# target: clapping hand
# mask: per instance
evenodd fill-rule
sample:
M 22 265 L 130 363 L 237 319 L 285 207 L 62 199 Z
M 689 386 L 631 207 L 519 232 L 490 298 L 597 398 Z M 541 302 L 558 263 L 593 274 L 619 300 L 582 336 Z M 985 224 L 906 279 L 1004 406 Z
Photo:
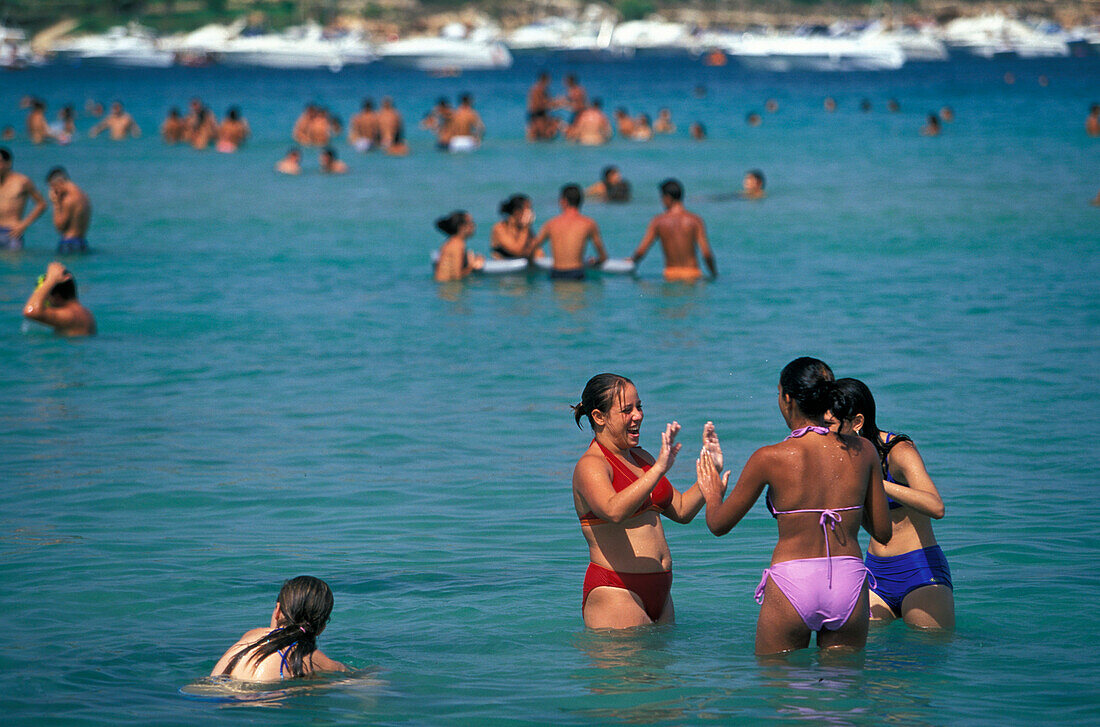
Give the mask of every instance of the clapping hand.
M 714 464 L 716 470 L 721 471 L 724 464 L 724 459 L 719 439 L 712 421 L 708 421 L 704 426 L 702 438 L 702 444 L 703 450 L 709 452 Z
M 663 473 L 669 472 L 682 445 L 674 441 L 681 428 L 678 422 L 675 421 L 667 425 L 661 436 L 661 446 L 659 454 L 654 465 L 657 469 Z
M 697 480 L 707 502 L 716 501 L 721 502 L 727 489 L 730 474 L 728 470 L 719 477 L 719 471 L 710 452 L 704 447 L 697 462 Z

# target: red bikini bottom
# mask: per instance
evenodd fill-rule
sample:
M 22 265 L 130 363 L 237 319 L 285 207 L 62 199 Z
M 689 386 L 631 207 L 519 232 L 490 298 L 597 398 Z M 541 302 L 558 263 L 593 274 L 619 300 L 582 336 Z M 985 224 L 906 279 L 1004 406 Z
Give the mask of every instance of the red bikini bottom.
M 582 602 L 582 611 L 590 593 L 595 587 L 608 586 L 627 590 L 640 597 L 647 615 L 654 623 L 660 618 L 670 593 L 673 577 L 672 572 L 632 573 L 619 573 L 590 562 L 584 580 Z

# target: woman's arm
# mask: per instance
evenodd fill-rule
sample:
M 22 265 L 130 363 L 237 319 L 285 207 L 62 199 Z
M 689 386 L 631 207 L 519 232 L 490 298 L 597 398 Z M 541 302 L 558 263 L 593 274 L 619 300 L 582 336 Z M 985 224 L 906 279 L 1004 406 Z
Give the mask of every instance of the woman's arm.
M 867 467 L 869 479 L 863 509 L 863 528 L 879 543 L 886 543 L 892 538 L 892 522 L 882 480 L 881 468 L 877 459 L 877 453 L 868 447 L 864 453 L 864 460 Z
M 689 523 L 699 513 L 706 501 L 698 478 L 692 487 L 682 493 L 675 489 L 672 504 L 663 512 L 667 517 L 675 522 L 683 524 Z M 712 422 L 708 421 L 704 426 L 702 438 L 703 451 L 708 452 L 715 474 L 720 473 L 724 461 L 719 440 Z M 724 485 L 721 492 L 725 492 Z
M 907 487 L 888 482 L 884 484 L 886 492 L 893 499 L 933 519 L 941 519 L 945 514 L 945 506 L 937 489 L 926 470 L 923 460 L 915 446 L 911 441 L 903 441 L 894 446 L 888 455 L 890 468 L 900 482 Z
M 716 536 L 722 536 L 731 530 L 749 510 L 759 497 L 767 481 L 767 455 L 764 448 L 756 451 L 746 464 L 732 492 L 723 503 L 722 499 L 730 474 L 726 472 L 720 482 L 713 464 L 713 458 L 709 451 L 704 451 L 697 463 L 697 472 L 706 500 L 706 519 L 708 527 Z
M 613 486 L 610 467 L 602 457 L 584 456 L 578 463 L 573 474 L 573 486 L 593 513 L 601 519 L 609 522 L 620 523 L 633 516 L 674 462 L 681 445 L 673 443 L 679 427 L 677 423 L 668 424 L 663 434 L 660 454 L 652 467 L 628 487 L 616 492 Z

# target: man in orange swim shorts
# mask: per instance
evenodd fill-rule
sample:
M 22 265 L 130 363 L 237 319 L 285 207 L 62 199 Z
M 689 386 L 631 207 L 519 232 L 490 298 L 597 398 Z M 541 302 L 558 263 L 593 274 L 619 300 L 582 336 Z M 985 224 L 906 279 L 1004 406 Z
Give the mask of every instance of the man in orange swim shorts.
M 704 222 L 701 217 L 686 210 L 682 202 L 683 188 L 679 181 L 670 178 L 660 184 L 661 199 L 665 211 L 655 216 L 651 221 L 641 242 L 629 259 L 638 264 L 656 239 L 660 239 L 665 258 L 664 279 L 670 282 L 693 282 L 702 278 L 702 271 L 698 263 L 696 251 L 701 255 L 712 278 L 717 276 L 716 261 L 707 239 Z

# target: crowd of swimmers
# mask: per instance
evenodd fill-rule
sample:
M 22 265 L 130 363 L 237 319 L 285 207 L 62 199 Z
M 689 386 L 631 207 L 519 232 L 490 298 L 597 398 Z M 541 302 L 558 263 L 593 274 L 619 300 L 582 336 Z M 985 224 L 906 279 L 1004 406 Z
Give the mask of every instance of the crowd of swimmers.
M 681 451 L 679 422 L 665 424 L 656 456 L 641 447 L 643 408 L 636 384 L 624 376 L 604 372 L 589 379 L 572 411 L 576 426 L 587 420 L 593 438 L 572 469 L 572 499 L 590 561 L 581 585 L 580 611 L 588 628 L 615 630 L 675 622 L 672 558 L 662 520 L 688 525 L 701 512 L 713 535 L 726 536 L 761 498 L 777 523 L 777 541 L 753 595 L 759 605 L 754 648 L 757 655 L 783 654 L 816 644 L 821 649 L 859 650 L 865 645 L 870 623 L 901 619 L 913 628 L 948 631 L 956 625 L 950 567 L 930 523 L 945 516 L 945 505 L 911 437 L 878 428 L 874 398 L 865 383 L 853 378 L 836 379 L 831 368 L 818 358 L 800 357 L 787 364 L 778 375 L 777 409 L 790 433 L 780 442 L 760 447 L 748 458 L 732 488 L 718 433 L 712 421 L 704 423 L 693 484 L 681 491 L 666 477 Z M 267 625 L 246 631 L 216 662 L 210 676 L 258 683 L 349 670 L 317 649 L 317 640 L 329 621 L 334 597 L 328 585 L 318 578 L 303 575 L 283 583 Z M 857 538 L 861 526 L 871 536 L 865 555 Z M 473 222 L 462 218 L 447 221 L 455 233 Z
M 437 220 L 434 226 L 448 236 L 434 259 L 434 279 L 440 282 L 458 281 L 484 268 L 486 259 L 504 260 L 521 259 L 535 260 L 545 256 L 543 245 L 550 245 L 550 278 L 561 280 L 585 280 L 587 270 L 600 266 L 609 259 L 598 224 L 580 211 L 586 195 L 608 202 L 625 202 L 631 199 L 631 187 L 615 165 L 603 168 L 600 179 L 584 190 L 577 184 L 567 184 L 561 188 L 558 199 L 559 213 L 534 231 L 535 216 L 530 197 L 516 193 L 500 204 L 499 211 L 501 218 L 490 230 L 490 258 L 468 249 L 467 243 L 477 229 L 473 218 L 466 210 L 457 210 Z M 635 265 L 640 263 L 654 243 L 659 242 L 664 258 L 664 279 L 669 282 L 696 282 L 704 277 L 700 257 L 711 279 L 717 277 L 717 266 L 703 219 L 684 207 L 684 188 L 680 181 L 671 177 L 657 185 L 663 210 L 652 218 L 637 246 L 625 260 Z M 763 171 L 753 169 L 745 173 L 738 199 L 759 200 L 765 197 Z M 589 242 L 596 255 L 585 257 Z

